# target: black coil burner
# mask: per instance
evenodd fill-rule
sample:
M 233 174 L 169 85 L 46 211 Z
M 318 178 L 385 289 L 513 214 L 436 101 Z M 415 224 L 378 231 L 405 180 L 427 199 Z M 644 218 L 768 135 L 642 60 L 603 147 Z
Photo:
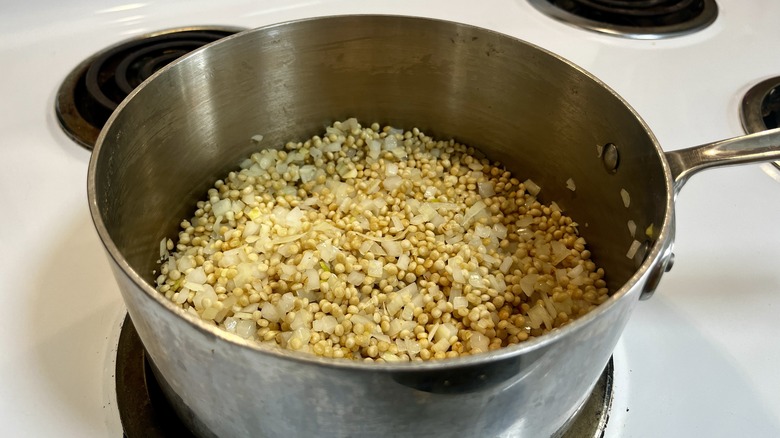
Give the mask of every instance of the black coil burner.
M 116 385 L 117 403 L 125 438 L 164 438 L 168 437 L 187 438 L 193 436 L 176 414 L 173 408 L 167 400 L 146 356 L 145 349 L 128 315 L 121 328 L 117 352 L 116 369 Z M 613 396 L 613 361 L 611 358 L 588 399 L 576 414 L 553 438 L 601 438 L 607 425 Z
M 757 133 L 766 130 L 780 128 L 780 77 L 774 77 L 765 80 L 753 86 L 744 96 L 740 109 L 740 116 L 744 130 L 749 134 Z M 772 164 L 780 170 L 780 161 L 777 161 Z
M 245 29 L 230 27 L 190 27 L 163 31 L 125 41 L 101 51 L 79 64 L 67 77 L 58 91 L 55 108 L 60 125 L 73 140 L 88 149 L 93 149 L 100 130 L 121 101 L 136 87 L 158 70 L 174 60 L 204 45 L 241 31 Z
M 543 12 L 564 22 L 583 28 L 612 35 L 638 39 L 657 39 L 688 34 L 704 28 L 714 22 L 718 9 L 715 0 L 528 0 L 536 7 Z

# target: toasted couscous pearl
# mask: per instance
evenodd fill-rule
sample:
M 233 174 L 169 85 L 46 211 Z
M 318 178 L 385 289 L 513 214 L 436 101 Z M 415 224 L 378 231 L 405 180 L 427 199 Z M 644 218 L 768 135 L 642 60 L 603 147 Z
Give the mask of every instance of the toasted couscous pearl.
M 324 135 L 251 154 L 239 170 L 216 182 L 196 208 L 193 218 L 181 221 L 178 242 L 167 238 L 160 246 L 166 250 L 156 288 L 185 310 L 244 338 L 323 356 L 375 362 L 444 359 L 484 352 L 516 344 L 570 323 L 608 298 L 603 269 L 597 267 L 584 239 L 577 234 L 577 224 L 554 204 L 542 204 L 526 189 L 536 184 L 521 182 L 497 163 L 475 158 L 476 150 L 451 140 L 439 141 L 426 136 L 416 128 L 405 132 L 374 123 L 365 129 L 353 119 L 331 125 Z

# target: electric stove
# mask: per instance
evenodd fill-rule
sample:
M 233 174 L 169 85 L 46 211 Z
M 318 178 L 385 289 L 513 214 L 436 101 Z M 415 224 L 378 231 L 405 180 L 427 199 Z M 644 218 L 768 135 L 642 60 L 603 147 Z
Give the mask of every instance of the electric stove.
M 493 29 L 551 50 L 593 73 L 626 99 L 646 121 L 665 150 L 674 150 L 743 134 L 743 97 L 757 94 L 765 127 L 772 127 L 775 101 L 765 81 L 780 76 L 780 59 L 769 55 L 772 42 L 780 38 L 780 2 L 717 0 L 706 20 L 690 29 L 660 35 L 657 24 L 648 31 L 604 32 L 610 26 L 579 26 L 547 13 L 535 0 L 495 0 L 489 3 L 435 0 L 425 2 L 336 0 L 282 1 L 157 1 L 136 2 L 79 0 L 66 3 L 44 0 L 36 3 L 6 2 L 0 20 L 0 57 L 5 72 L 0 83 L 0 125 L 4 134 L 0 176 L 3 198 L 0 232 L 0 298 L 14 310 L 0 320 L 4 358 L 0 365 L 0 415 L 6 436 L 118 436 L 129 431 L 121 415 L 129 372 L 146 385 L 134 402 L 153 410 L 158 419 L 173 415 L 153 399 L 155 390 L 137 343 L 133 354 L 120 347 L 120 337 L 127 337 L 126 312 L 101 244 L 92 225 L 86 201 L 86 175 L 90 142 L 63 131 L 62 86 L 69 78 L 77 84 L 87 59 L 96 58 L 139 74 L 104 93 L 120 100 L 131 87 L 178 54 L 122 61 L 112 58 L 125 43 L 178 30 L 198 32 L 231 32 L 294 19 L 327 15 L 369 13 L 413 15 L 445 19 Z M 638 305 L 614 353 L 605 394 L 599 401 L 596 435 L 605 437 L 780 436 L 780 317 L 780 198 L 780 170 L 769 163 L 712 170 L 696 175 L 685 186 L 676 200 L 675 266 L 665 276 L 653 298 Z M 612 0 L 574 0 L 597 8 L 586 20 L 613 13 L 601 9 L 628 3 L 675 8 L 685 0 L 623 2 Z M 111 104 L 103 102 L 96 121 L 111 112 Z M 158 436 L 159 428 L 146 430 L 143 435 Z M 186 42 L 179 55 L 196 46 Z

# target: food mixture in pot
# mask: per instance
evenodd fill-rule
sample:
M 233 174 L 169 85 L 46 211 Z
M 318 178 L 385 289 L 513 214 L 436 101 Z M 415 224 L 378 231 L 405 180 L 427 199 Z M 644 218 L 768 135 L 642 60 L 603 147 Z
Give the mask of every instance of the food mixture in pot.
M 406 132 L 374 123 L 368 128 L 351 119 L 329 126 L 323 135 L 276 149 L 263 149 L 242 162 L 241 169 L 216 182 L 190 219 L 183 220 L 177 243 L 165 238 L 161 243 L 161 268 L 156 289 L 187 312 L 243 338 L 327 357 L 381 362 L 440 359 L 486 352 L 537 337 L 580 317 L 608 298 L 603 269 L 596 267 L 575 222 L 554 203 L 544 204 L 537 199 L 541 188 L 529 180 L 522 182 L 497 163 L 481 157 L 479 151 L 451 140 L 436 140 L 415 129 Z

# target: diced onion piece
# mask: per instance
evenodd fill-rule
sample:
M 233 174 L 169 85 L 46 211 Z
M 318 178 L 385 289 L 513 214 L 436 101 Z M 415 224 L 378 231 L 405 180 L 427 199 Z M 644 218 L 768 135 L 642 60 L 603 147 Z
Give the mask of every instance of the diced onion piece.
M 359 271 L 351 271 L 349 275 L 347 277 L 347 282 L 351 284 L 356 287 L 362 285 L 363 282 L 365 278 L 365 274 Z
M 370 328 L 371 328 L 375 325 L 374 320 L 363 314 L 357 313 L 359 314 L 353 314 L 351 318 L 352 323 L 355 324 L 361 324 Z
M 274 245 L 278 245 L 293 242 L 298 240 L 302 237 L 306 235 L 308 233 L 299 233 L 301 234 L 296 234 L 283 237 L 272 240 L 271 243 Z
M 208 307 L 210 308 L 205 309 L 201 315 L 201 318 L 205 320 L 213 320 L 216 316 L 219 311 L 217 308 L 213 307 Z
M 294 300 L 295 298 L 292 293 L 288 292 L 283 295 L 277 304 L 279 310 L 282 314 L 286 314 L 292 310 L 294 306 Z
M 353 178 L 357 177 L 358 173 L 356 168 L 348 162 L 342 162 L 337 165 L 336 170 L 341 178 L 346 179 Z
M 502 276 L 488 275 L 488 279 L 492 288 L 498 292 L 503 293 L 507 288 L 506 282 Z
M 570 278 L 576 278 L 580 276 L 583 273 L 584 269 L 583 264 L 579 264 L 570 270 L 567 274 Z
M 386 136 L 383 143 L 383 149 L 386 150 L 390 150 L 394 149 L 398 147 L 398 140 L 397 140 L 396 136 L 391 134 Z
M 417 225 L 429 222 L 437 215 L 436 210 L 427 203 L 423 203 L 418 210 L 419 214 L 413 217 L 409 222 L 413 225 Z
M 482 278 L 480 274 L 476 272 L 471 272 L 468 276 L 468 281 L 471 286 L 478 289 L 482 289 L 486 287 L 485 286 L 482 280 Z
M 297 269 L 295 265 L 285 263 L 278 265 L 281 272 L 279 276 L 283 280 L 292 280 L 297 272 Z
M 541 294 L 543 302 L 544 302 L 545 308 L 550 316 L 554 318 L 558 313 L 557 309 L 556 309 L 552 300 L 547 293 L 543 293 L 545 294 Z M 552 320 L 551 323 L 552 325 Z
M 190 294 L 188 289 L 185 287 L 177 293 L 176 298 L 173 300 L 178 304 L 182 304 L 188 300 Z
M 487 352 L 489 347 L 489 338 L 482 334 L 476 331 L 472 331 L 471 336 L 468 341 L 468 345 L 472 352 Z
M 391 257 L 397 258 L 402 254 L 403 250 L 400 241 L 385 241 L 381 242 L 381 246 L 385 250 L 387 255 Z
M 454 267 L 452 270 L 453 281 L 457 283 L 464 284 L 466 283 L 466 277 L 462 268 L 458 267 Z
M 235 333 L 238 321 L 237 319 L 232 317 L 227 317 L 229 318 L 226 318 L 224 323 L 225 327 L 226 330 L 231 333 Z
M 628 192 L 624 189 L 621 189 L 620 193 L 623 203 L 626 208 L 628 208 L 630 204 L 630 196 Z
M 385 302 L 385 309 L 389 316 L 395 316 L 404 304 L 403 298 L 400 294 L 396 293 L 391 295 L 390 300 Z
M 325 315 L 320 319 L 312 322 L 312 328 L 314 331 L 323 332 L 330 334 L 334 333 L 335 328 L 338 323 L 338 321 L 334 316 L 330 315 Z
M 526 295 L 530 297 L 534 292 L 534 286 L 539 276 L 538 274 L 527 274 L 520 280 L 520 284 L 521 288 Z
M 453 300 L 453 308 L 456 309 L 463 308 L 467 308 L 468 306 L 468 301 L 466 297 L 461 296 L 459 297 L 455 297 Z
M 543 323 L 547 329 L 551 329 L 553 321 L 544 306 L 541 306 L 537 304 L 529 309 L 528 313 L 528 318 L 529 326 L 535 329 L 540 328 Z
M 403 309 L 401 309 L 401 318 L 407 321 L 411 321 L 414 316 L 414 304 L 410 303 L 406 303 L 408 304 L 405 304 Z
M 385 178 L 382 184 L 384 188 L 388 191 L 392 191 L 400 187 L 403 182 L 403 178 L 396 175 Z
M 551 254 L 551 248 L 550 244 L 548 244 L 542 241 L 537 240 L 535 247 L 537 256 L 550 256 Z
M 307 183 L 315 179 L 316 175 L 316 170 L 315 166 L 311 165 L 304 165 L 299 168 L 299 175 L 302 183 Z
M 537 196 L 540 191 L 541 191 L 541 187 L 539 186 L 530 179 L 526 179 L 523 183 L 525 187 L 528 192 L 529 193 L 534 196 Z
M 185 281 L 183 286 L 188 289 L 195 291 L 203 291 L 204 289 L 203 284 L 198 283 L 194 283 Z
M 204 305 L 204 300 L 208 300 L 212 304 L 217 303 L 218 297 L 213 288 L 209 285 L 204 285 L 203 290 L 196 293 L 193 299 L 193 303 L 197 309 L 202 309 L 209 306 Z
M 369 260 L 368 265 L 367 274 L 375 278 L 382 278 L 383 269 L 381 261 L 377 260 Z
M 342 143 L 338 141 L 330 143 L 324 144 L 323 144 L 322 148 L 323 152 L 337 152 L 341 150 L 342 144 Z
M 223 199 L 212 205 L 212 211 L 215 216 L 224 216 L 227 212 L 231 210 L 232 206 L 232 203 L 230 199 Z
M 386 166 L 385 170 L 385 174 L 387 177 L 394 176 L 398 174 L 398 165 L 394 163 L 388 163 Z
M 400 256 L 396 262 L 396 266 L 401 270 L 406 270 L 408 267 L 410 261 L 410 257 L 406 254 L 405 253 Z
M 377 159 L 379 157 L 381 149 L 381 142 L 377 140 L 371 140 L 368 145 L 369 149 L 368 154 L 369 157 L 373 159 Z
M 505 274 L 508 273 L 514 261 L 513 257 L 511 256 L 506 256 L 503 260 L 499 268 L 500 271 Z
M 304 271 L 314 268 L 317 264 L 317 259 L 313 250 L 308 250 L 304 252 L 300 262 L 298 265 L 298 269 Z
M 311 336 L 310 329 L 303 327 L 293 330 L 292 335 L 288 341 L 288 348 L 296 349 L 296 344 L 300 346 L 297 349 L 303 349 L 304 346 L 307 346 Z
M 479 253 L 482 258 L 482 259 L 488 266 L 489 267 L 493 265 L 498 264 L 499 261 L 500 260 L 486 253 Z
M 556 265 L 565 259 L 570 253 L 569 249 L 567 248 L 565 244 L 559 241 L 554 240 L 550 242 L 552 249 L 552 255 L 551 264 Z
M 452 337 L 457 335 L 457 328 L 453 324 L 449 323 L 444 323 L 439 326 L 434 335 L 434 340 L 438 341 L 444 339 L 448 340 Z
M 304 288 L 306 291 L 310 291 L 315 290 L 320 288 L 320 279 L 317 270 L 313 269 L 308 269 L 306 272 L 306 282 Z
M 193 257 L 191 256 L 183 256 L 183 257 L 178 260 L 177 259 L 176 265 L 177 263 L 177 269 L 181 272 L 185 272 L 189 269 L 195 267 L 195 262 Z
M 627 224 L 629 231 L 629 232 L 632 237 L 635 236 L 636 229 L 637 227 L 634 221 L 633 220 L 629 220 L 627 223 Z
M 167 238 L 163 238 L 160 243 L 160 260 L 164 260 L 168 257 L 169 253 L 167 249 Z
M 626 254 L 626 258 L 633 259 L 641 245 L 641 242 L 637 241 L 638 240 L 633 240 Z
M 434 337 L 440 326 L 440 323 L 436 322 L 428 335 L 428 341 L 431 342 L 433 341 Z
M 394 354 L 387 351 L 383 353 L 381 353 L 380 357 L 387 362 L 397 362 L 401 360 L 402 359 L 398 356 Z
M 295 330 L 302 328 L 308 327 L 311 319 L 311 313 L 304 309 L 302 309 L 295 312 L 295 317 L 290 324 L 290 329 Z
M 340 250 L 330 243 L 330 241 L 326 241 L 318 244 L 317 247 L 320 256 L 323 261 L 329 262 L 336 258 Z
M 519 228 L 525 228 L 529 226 L 534 223 L 534 218 L 531 216 L 522 216 L 522 217 L 518 219 L 515 223 L 515 225 Z
M 253 312 L 258 310 L 259 304 L 260 303 L 251 303 L 241 309 L 242 312 L 253 313 Z M 223 305 L 228 305 L 232 306 L 234 304 L 230 304 L 227 302 L 228 300 L 227 298 L 223 303 Z
M 415 355 L 419 353 L 421 349 L 419 344 L 416 340 L 412 339 L 407 339 L 403 342 L 406 346 L 406 352 L 412 355 Z
M 359 248 L 359 252 L 363 255 L 364 255 L 368 254 L 371 250 L 374 244 L 374 242 L 370 240 L 367 240 L 362 242 L 360 247 Z
M 383 256 L 387 255 L 385 250 L 384 249 L 379 243 L 373 242 L 371 248 L 369 252 L 374 254 L 372 255 L 377 256 Z
M 491 236 L 492 235 L 492 231 L 490 227 L 481 224 L 477 224 L 474 232 L 477 237 L 482 238 L 486 238 Z
M 264 136 L 260 134 L 256 134 L 251 137 L 251 140 L 255 143 L 259 143 L 263 140 Z
M 495 195 L 494 186 L 493 181 L 489 181 L 485 182 L 481 182 L 477 184 L 479 193 L 482 198 L 486 198 L 491 197 Z
M 460 242 L 464 239 L 462 234 L 455 234 L 450 236 L 446 237 L 445 242 L 448 244 L 455 244 Z
M 479 200 L 472 205 L 466 212 L 463 219 L 462 224 L 463 227 L 468 228 L 473 221 L 478 219 L 487 215 L 486 210 L 486 205 L 483 201 Z
M 404 228 L 403 224 L 399 218 L 396 216 L 394 215 L 390 217 L 393 224 L 393 228 L 394 227 L 399 231 L 403 230 Z
M 504 239 L 507 235 L 507 229 L 504 225 L 500 223 L 497 223 L 493 225 L 493 234 L 496 238 L 500 239 Z
M 207 277 L 204 271 L 203 267 L 197 267 L 185 275 L 185 281 L 192 283 L 201 284 L 206 283 Z
M 238 321 L 235 327 L 235 333 L 239 336 L 246 339 L 252 338 L 256 330 L 256 323 L 254 320 L 245 319 Z

